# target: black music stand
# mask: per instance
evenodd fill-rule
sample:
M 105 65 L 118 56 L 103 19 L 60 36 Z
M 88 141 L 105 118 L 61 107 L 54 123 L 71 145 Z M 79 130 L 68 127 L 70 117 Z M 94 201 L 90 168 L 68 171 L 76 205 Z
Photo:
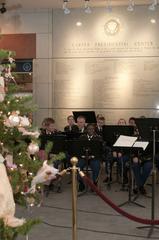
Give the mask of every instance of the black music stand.
M 66 150 L 66 136 L 61 134 L 50 135 L 44 134 L 46 135 L 41 135 L 40 137 L 41 141 L 41 145 L 40 149 L 46 150 L 45 149 L 45 148 L 48 142 L 52 142 L 53 144 L 52 148 L 50 152 L 50 153 L 55 154 L 57 154 Z
M 159 119 L 157 118 L 147 118 L 143 119 L 135 119 L 136 124 L 139 131 L 139 133 L 142 139 L 146 139 L 147 140 L 152 141 L 153 144 L 152 149 L 153 147 L 152 154 L 153 165 L 152 174 L 152 190 L 151 209 L 151 220 L 154 220 L 155 218 L 155 187 L 156 171 L 155 164 L 156 146 L 156 140 L 159 139 Z M 153 224 L 152 224 L 148 226 L 137 227 L 139 228 L 137 229 L 143 229 L 150 228 L 147 238 L 150 238 L 154 230 L 155 229 L 159 229 L 159 227 Z
M 86 140 L 78 139 L 80 140 L 72 141 L 71 148 L 69 152 L 69 153 L 71 156 L 75 156 L 79 158 L 85 159 L 86 163 L 86 167 L 85 171 L 88 176 L 89 166 L 89 161 L 94 161 L 92 160 L 96 158 L 99 159 L 101 158 L 103 148 L 102 147 L 102 142 L 99 140 Z M 85 191 L 77 195 L 80 196 L 81 196 L 88 192 L 88 188 L 86 185 L 85 190 Z
M 125 125 L 124 126 L 114 125 L 105 125 L 103 128 L 103 138 L 106 143 L 106 145 L 112 148 L 113 144 L 116 142 L 117 138 L 121 135 L 132 136 L 134 132 L 134 128 L 133 126 L 129 126 Z M 111 172 L 111 163 L 107 163 L 109 164 L 108 169 L 109 173 L 108 174 L 108 181 L 107 185 L 110 190 L 111 186 L 110 178 Z M 125 191 L 124 185 L 123 172 L 123 162 L 122 164 L 122 175 L 121 173 L 122 186 L 121 190 L 124 191 Z M 116 149 L 119 150 L 119 149 L 120 148 Z M 120 149 L 122 150 L 121 147 Z
M 122 135 L 128 136 L 132 136 L 134 132 L 134 127 L 132 126 L 122 125 L 124 126 L 116 125 L 104 125 L 103 128 L 103 137 L 105 142 L 106 140 L 106 142 L 109 146 L 113 146 L 113 145 L 116 141 L 119 136 Z
M 135 152 L 140 148 L 133 147 L 133 146 L 137 139 L 136 137 L 129 136 L 125 136 L 121 135 L 117 140 L 113 146 L 116 148 L 119 148 L 119 150 L 121 149 L 128 153 L 129 157 L 129 176 L 128 193 L 128 200 L 120 204 L 119 203 L 119 207 L 121 207 L 127 204 L 133 204 L 137 206 L 145 208 L 144 207 L 144 206 L 138 203 L 131 199 L 132 193 L 131 195 L 132 191 L 132 184 L 131 180 L 132 182 L 131 167 L 131 155 L 135 150 Z
M 62 133 L 58 133 L 56 134 L 51 134 L 53 135 L 45 134 L 44 134 L 40 136 L 41 144 L 40 149 L 45 150 L 46 150 L 46 146 L 50 141 L 53 145 L 52 146 L 52 149 L 50 149 L 49 156 L 49 158 L 53 157 L 51 155 L 59 154 L 61 152 L 65 152 L 66 148 L 66 136 L 61 134 Z M 49 186 L 48 185 L 45 191 L 47 197 L 48 196 L 50 192 L 50 191 L 54 191 L 55 186 L 57 188 L 56 192 L 60 193 L 61 192 L 62 184 L 62 179 L 59 178 L 57 181 L 56 185 L 52 184 L 52 181 Z M 59 160 L 55 161 L 52 162 L 53 166 L 58 169 L 61 164 Z
M 70 141 L 73 140 L 79 139 L 80 137 L 83 133 L 77 132 L 65 132 L 64 135 L 66 136 L 66 140 Z
M 96 116 L 94 111 L 74 111 L 72 112 L 76 122 L 77 122 L 77 118 L 80 116 L 81 116 L 85 117 L 86 121 L 86 123 L 96 123 L 97 121 L 96 120 Z

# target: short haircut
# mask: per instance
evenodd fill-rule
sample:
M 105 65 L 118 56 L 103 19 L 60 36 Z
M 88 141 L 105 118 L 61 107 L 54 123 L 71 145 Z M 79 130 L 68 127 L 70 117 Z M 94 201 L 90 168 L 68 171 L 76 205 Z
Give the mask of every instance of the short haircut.
M 67 118 L 68 121 L 70 119 L 68 118 L 73 118 L 74 120 L 74 116 L 73 115 L 69 115 Z
M 135 117 L 130 117 L 129 120 L 130 122 L 130 120 L 134 120 L 135 122 Z
M 104 116 L 101 116 L 96 119 L 99 120 L 105 121 L 105 120 Z
M 49 126 L 50 124 L 54 124 L 55 122 L 56 121 L 52 118 L 46 118 L 45 121 L 45 126 Z
M 93 127 L 95 130 L 95 125 L 93 123 L 89 123 L 87 126 L 87 130 L 89 127 Z
M 77 117 L 77 121 L 79 119 L 84 119 L 86 122 L 86 120 L 85 116 L 81 115 Z
M 121 120 L 122 121 L 126 124 L 126 120 L 124 118 L 120 118 L 118 121 L 118 125 L 119 124 Z
M 96 119 L 98 119 L 102 117 L 104 118 L 105 117 L 101 114 L 97 114 Z

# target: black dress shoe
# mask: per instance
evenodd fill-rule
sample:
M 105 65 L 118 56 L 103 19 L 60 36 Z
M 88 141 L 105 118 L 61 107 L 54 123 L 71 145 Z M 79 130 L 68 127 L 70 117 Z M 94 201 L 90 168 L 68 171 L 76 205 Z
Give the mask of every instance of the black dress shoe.
M 138 194 L 138 188 L 134 188 L 133 191 L 134 194 Z
M 50 192 L 49 185 L 44 185 L 44 194 L 47 198 Z
M 49 186 L 49 191 L 53 191 L 52 192 L 54 191 L 54 186 L 55 188 L 54 184 L 51 183 Z
M 144 195 L 148 194 L 147 193 L 144 187 L 143 186 L 139 188 L 140 193 Z
M 110 177 L 111 178 L 107 177 L 103 180 L 103 183 L 108 183 L 112 182 L 112 178 Z
M 98 186 L 98 182 L 96 181 L 92 183 L 94 183 L 94 185 Z
M 57 193 L 62 193 L 62 191 L 61 186 L 58 186 L 57 189 Z
M 98 182 L 94 181 L 96 182 L 93 182 L 96 187 L 98 187 Z M 91 187 L 91 192 L 96 192 L 92 189 Z
M 83 192 L 85 189 L 85 185 L 83 183 L 79 183 L 78 193 L 79 192 Z
M 69 180 L 67 184 L 72 184 L 72 180 Z
M 128 184 L 128 178 L 126 177 L 124 177 L 123 182 L 124 185 Z

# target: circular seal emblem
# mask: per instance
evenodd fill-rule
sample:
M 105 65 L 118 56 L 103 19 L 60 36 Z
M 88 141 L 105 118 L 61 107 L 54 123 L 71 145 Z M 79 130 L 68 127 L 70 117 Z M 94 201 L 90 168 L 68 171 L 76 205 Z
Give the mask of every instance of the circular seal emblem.
M 104 26 L 105 33 L 108 35 L 114 35 L 118 33 L 120 29 L 120 23 L 115 19 L 112 19 L 108 20 Z
M 23 64 L 23 69 L 26 73 L 27 72 L 31 71 L 32 67 L 30 63 L 28 62 L 27 62 Z

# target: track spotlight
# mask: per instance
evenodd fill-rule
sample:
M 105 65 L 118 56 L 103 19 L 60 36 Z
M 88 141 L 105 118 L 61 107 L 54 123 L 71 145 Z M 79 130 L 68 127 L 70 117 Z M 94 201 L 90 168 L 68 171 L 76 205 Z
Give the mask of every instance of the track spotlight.
M 155 11 L 157 4 L 157 0 L 153 0 L 153 2 L 149 5 L 148 9 L 152 11 Z
M 5 6 L 5 3 L 2 3 L 2 7 L 0 9 L 1 14 L 4 14 L 7 10 Z
M 107 3 L 106 10 L 108 13 L 112 12 L 111 0 L 108 0 Z
M 64 14 L 67 14 L 65 15 L 70 14 L 71 11 L 70 10 L 67 6 L 67 5 L 69 1 L 70 0 L 63 0 L 63 6 Z
M 129 4 L 127 8 L 127 11 L 131 12 L 134 11 L 134 5 L 135 5 L 133 0 L 129 0 Z
M 90 14 L 92 13 L 92 11 L 89 5 L 89 1 L 91 0 L 85 0 L 85 5 L 84 9 L 85 13 Z

